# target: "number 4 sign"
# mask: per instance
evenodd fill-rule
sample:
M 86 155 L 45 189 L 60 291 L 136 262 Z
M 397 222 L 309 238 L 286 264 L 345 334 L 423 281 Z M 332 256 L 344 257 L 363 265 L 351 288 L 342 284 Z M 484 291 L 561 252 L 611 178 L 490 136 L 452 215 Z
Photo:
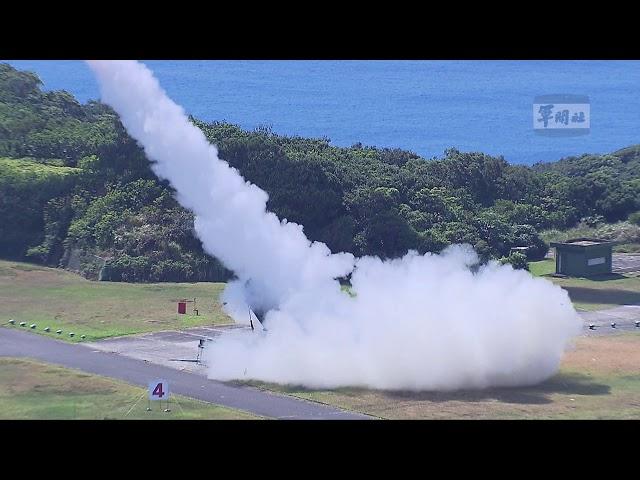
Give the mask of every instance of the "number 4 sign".
M 169 384 L 164 380 L 156 380 L 149 383 L 148 392 L 149 396 L 149 400 L 153 400 L 168 401 L 169 397 Z

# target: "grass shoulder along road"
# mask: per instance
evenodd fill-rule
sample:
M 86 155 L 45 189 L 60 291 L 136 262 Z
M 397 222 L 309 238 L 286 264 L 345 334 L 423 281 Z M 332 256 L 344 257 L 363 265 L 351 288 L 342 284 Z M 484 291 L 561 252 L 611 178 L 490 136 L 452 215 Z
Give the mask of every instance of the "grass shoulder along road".
M 157 402 L 152 402 L 151 411 L 147 411 L 148 402 L 146 389 L 108 378 L 50 364 L 23 359 L 0 357 L 0 419 L 201 419 L 229 420 L 234 419 L 260 419 L 253 414 L 172 394 L 169 404 L 169 412 L 164 412 L 164 403 L 161 409 Z
M 576 309 L 584 311 L 600 310 L 622 305 L 640 305 L 640 277 L 632 274 L 615 274 L 589 278 L 561 278 L 551 276 L 555 271 L 555 260 L 551 259 L 529 263 L 530 272 L 535 276 L 543 277 L 564 288 L 568 293 Z
M 0 324 L 7 325 L 10 319 L 14 319 L 16 323 L 25 322 L 27 330 L 32 324 L 36 324 L 35 332 L 74 341 L 80 341 L 83 334 L 86 341 L 121 335 L 217 324 L 234 323 L 222 310 L 218 300 L 224 287 L 224 283 L 169 283 L 139 284 L 89 281 L 78 275 L 63 270 L 25 263 L 0 260 Z M 192 314 L 182 315 L 177 314 L 177 299 L 197 299 L 198 316 Z M 192 303 L 188 303 L 187 313 L 192 313 Z M 62 335 L 55 335 L 57 330 L 63 330 Z M 70 332 L 76 335 L 72 338 L 68 337 Z M 49 334 L 44 331 L 45 327 L 50 329 Z

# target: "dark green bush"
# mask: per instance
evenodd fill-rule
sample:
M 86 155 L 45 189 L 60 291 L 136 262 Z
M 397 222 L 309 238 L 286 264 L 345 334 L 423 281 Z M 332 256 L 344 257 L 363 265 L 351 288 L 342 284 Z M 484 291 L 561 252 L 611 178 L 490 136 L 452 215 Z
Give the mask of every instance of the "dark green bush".
M 518 252 L 512 252 L 508 257 L 504 257 L 500 259 L 500 263 L 505 264 L 509 264 L 515 269 L 529 270 L 527 258 L 525 254 Z

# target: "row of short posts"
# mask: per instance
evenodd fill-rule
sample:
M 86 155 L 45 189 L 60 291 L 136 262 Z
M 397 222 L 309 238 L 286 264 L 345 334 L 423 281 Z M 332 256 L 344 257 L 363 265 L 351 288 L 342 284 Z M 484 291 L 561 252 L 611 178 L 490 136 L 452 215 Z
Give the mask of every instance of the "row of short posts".
M 601 327 L 598 325 L 596 325 L 592 323 L 588 325 L 590 330 L 596 330 L 594 329 Z M 616 322 L 611 322 L 610 325 L 610 327 L 615 329 L 616 327 L 617 329 L 618 325 Z M 636 320 L 638 321 L 634 321 L 634 324 L 636 328 L 640 328 L 640 321 Z
M 588 325 L 590 330 L 594 330 L 601 327 L 592 323 Z M 200 340 L 199 350 L 203 349 L 204 345 L 204 340 Z M 615 329 L 619 325 L 615 322 L 611 322 L 610 326 Z M 636 328 L 640 328 L 640 321 L 636 320 L 634 324 Z M 10 319 L 8 323 L 14 326 L 16 322 L 14 319 Z M 63 332 L 60 328 L 54 332 L 60 336 Z M 31 329 L 36 329 L 38 325 L 32 324 L 28 327 Z M 72 339 L 75 335 L 75 332 L 69 332 L 68 334 Z M 26 322 L 19 322 L 19 326 L 26 327 Z M 43 329 L 46 333 L 50 332 L 50 327 L 46 327 Z M 83 340 L 87 337 L 84 334 L 79 337 Z M 200 357 L 200 351 L 198 357 Z
M 14 319 L 10 319 L 8 323 L 12 325 L 16 325 L 16 321 Z M 38 326 L 35 324 L 31 324 L 28 328 L 35 330 Z M 20 328 L 21 327 L 25 327 L 28 325 L 24 321 L 19 323 Z M 44 327 L 43 331 L 48 333 L 51 331 L 50 327 Z M 63 334 L 63 330 L 59 329 L 54 332 L 59 335 Z M 75 335 L 75 332 L 69 332 L 68 334 L 72 339 Z M 81 335 L 80 337 L 83 341 L 86 337 L 86 335 Z

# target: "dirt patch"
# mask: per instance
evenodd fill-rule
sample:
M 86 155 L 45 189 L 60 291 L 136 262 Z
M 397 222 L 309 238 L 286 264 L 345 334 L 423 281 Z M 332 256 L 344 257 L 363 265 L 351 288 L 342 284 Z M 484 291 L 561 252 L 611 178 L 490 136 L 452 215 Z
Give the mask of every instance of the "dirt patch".
M 594 337 L 579 337 L 573 349 L 566 354 L 558 374 L 537 386 L 446 392 L 383 391 L 349 388 L 324 391 L 253 383 L 261 388 L 276 390 L 307 399 L 390 419 L 601 419 L 605 418 L 628 419 L 640 419 L 640 334 L 623 334 Z
M 574 349 L 566 353 L 562 363 L 563 369 L 594 374 L 620 374 L 625 372 L 634 373 L 640 373 L 640 336 L 632 334 L 630 335 L 610 335 L 606 337 L 580 337 L 576 342 Z

